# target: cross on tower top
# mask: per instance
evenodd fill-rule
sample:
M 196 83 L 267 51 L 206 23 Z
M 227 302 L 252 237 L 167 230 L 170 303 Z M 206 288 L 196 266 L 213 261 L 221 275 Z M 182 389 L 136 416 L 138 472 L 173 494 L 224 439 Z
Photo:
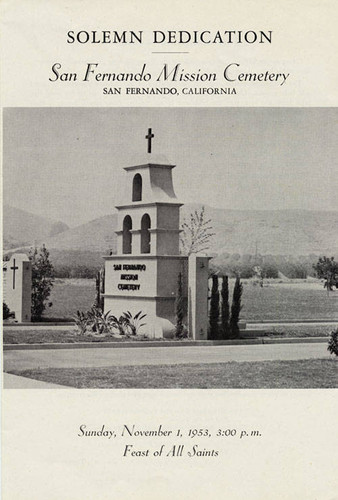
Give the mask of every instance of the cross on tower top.
M 147 139 L 148 143 L 148 147 L 147 152 L 150 153 L 151 153 L 151 141 L 153 137 L 154 139 L 154 134 L 152 133 L 152 129 L 150 128 L 148 128 L 148 134 L 144 137 Z

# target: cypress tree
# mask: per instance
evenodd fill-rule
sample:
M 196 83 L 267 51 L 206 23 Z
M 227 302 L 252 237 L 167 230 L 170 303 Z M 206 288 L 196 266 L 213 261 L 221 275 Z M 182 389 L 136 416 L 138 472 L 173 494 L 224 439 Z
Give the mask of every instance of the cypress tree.
M 182 273 L 179 273 L 178 277 L 176 294 L 175 303 L 175 308 L 176 326 L 175 335 L 178 339 L 183 337 L 184 329 L 183 321 L 184 317 L 184 307 L 183 290 L 182 277 Z
M 100 279 L 100 271 L 98 271 L 95 277 L 95 296 L 94 307 L 96 308 L 100 308 L 101 302 L 101 289 L 100 284 L 101 286 Z
M 230 317 L 229 294 L 228 276 L 223 276 L 222 279 L 221 297 L 222 303 L 221 309 L 222 329 L 222 338 L 226 339 L 230 337 L 230 328 L 229 323 Z
M 104 296 L 103 296 L 105 292 L 105 267 L 102 267 L 100 271 L 100 308 L 103 312 L 104 308 Z
M 241 298 L 243 289 L 243 286 L 240 281 L 240 278 L 237 276 L 236 278 L 231 309 L 231 313 L 230 326 L 231 337 L 238 338 L 240 333 L 239 328 L 239 324 L 238 326 L 240 312 L 242 308 L 241 302 Z
M 209 319 L 209 323 L 210 327 L 209 332 L 209 339 L 218 339 L 218 332 L 219 328 L 218 324 L 219 318 L 219 299 L 218 280 L 218 276 L 213 274 L 212 279 L 212 287 L 210 304 Z

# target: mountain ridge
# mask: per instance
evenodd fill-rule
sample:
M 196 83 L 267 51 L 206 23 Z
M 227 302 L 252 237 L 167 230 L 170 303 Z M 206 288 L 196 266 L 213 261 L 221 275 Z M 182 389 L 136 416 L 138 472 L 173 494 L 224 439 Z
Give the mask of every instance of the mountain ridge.
M 318 211 L 298 209 L 272 210 L 240 210 L 216 208 L 205 205 L 205 220 L 211 219 L 212 232 L 216 235 L 211 239 L 210 253 L 220 254 L 225 253 L 253 254 L 257 252 L 261 254 L 283 255 L 338 254 L 338 234 L 334 233 L 333 229 L 338 226 L 338 211 Z M 36 240 L 38 244 L 44 243 L 50 249 L 106 252 L 110 250 L 116 251 L 117 212 L 100 217 L 75 227 L 69 228 L 66 224 L 34 215 L 18 209 L 13 209 L 19 211 L 22 219 L 15 228 L 9 226 L 13 217 L 6 218 L 8 211 L 4 211 L 4 249 L 10 249 L 9 243 L 19 241 L 21 227 L 30 227 L 30 242 Z M 201 210 L 202 204 L 186 204 L 181 209 L 181 222 L 189 217 L 190 213 Z M 42 235 L 33 234 L 34 227 L 39 227 L 44 220 L 44 228 Z M 56 228 L 62 229 L 53 235 L 49 234 L 54 224 L 59 224 Z M 33 225 L 31 218 L 36 217 L 39 221 Z M 30 224 L 25 223 L 25 213 L 27 213 Z
M 42 216 L 8 205 L 3 205 L 3 240 L 4 249 L 19 247 L 25 245 L 33 245 L 35 241 L 39 242 L 42 240 L 65 231 L 69 229 L 69 226 L 63 222 L 57 220 Z

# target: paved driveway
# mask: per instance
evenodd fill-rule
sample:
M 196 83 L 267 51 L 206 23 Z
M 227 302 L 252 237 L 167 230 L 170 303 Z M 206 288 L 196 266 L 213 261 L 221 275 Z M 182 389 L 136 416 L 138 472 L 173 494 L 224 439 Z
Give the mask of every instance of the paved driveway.
M 68 367 L 93 367 L 137 365 L 182 364 L 215 363 L 236 361 L 292 360 L 318 358 L 330 358 L 326 343 L 304 343 L 302 344 L 286 344 L 211 346 L 187 346 L 181 347 L 117 348 L 66 349 L 54 350 L 18 350 L 4 351 L 4 371 L 53 367 L 57 368 Z

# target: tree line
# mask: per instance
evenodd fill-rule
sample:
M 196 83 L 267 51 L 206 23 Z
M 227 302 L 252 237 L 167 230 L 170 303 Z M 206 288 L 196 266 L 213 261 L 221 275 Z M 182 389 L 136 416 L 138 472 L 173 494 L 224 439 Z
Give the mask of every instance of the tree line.
M 281 274 L 290 279 L 305 279 L 308 277 L 316 277 L 318 274 L 315 268 L 320 256 L 312 254 L 305 256 L 277 255 L 266 255 L 230 253 L 224 253 L 210 260 L 210 267 L 212 272 L 217 272 L 233 278 L 240 274 L 241 278 L 248 279 L 256 276 L 256 268 L 259 267 L 263 278 L 270 278 L 277 279 Z
M 218 273 L 232 277 L 239 275 L 244 279 L 255 278 L 255 267 L 259 266 L 262 269 L 262 277 L 276 279 L 282 274 L 290 279 L 304 279 L 318 276 L 314 267 L 318 260 L 319 256 L 312 255 L 299 257 L 274 255 L 258 256 L 245 254 L 246 255 L 235 254 L 223 254 L 210 260 L 210 268 L 212 273 Z M 56 278 L 85 278 L 90 279 L 95 278 L 97 273 L 103 265 L 103 261 L 98 259 L 93 263 L 70 263 L 54 262 L 53 258 L 54 272 Z

